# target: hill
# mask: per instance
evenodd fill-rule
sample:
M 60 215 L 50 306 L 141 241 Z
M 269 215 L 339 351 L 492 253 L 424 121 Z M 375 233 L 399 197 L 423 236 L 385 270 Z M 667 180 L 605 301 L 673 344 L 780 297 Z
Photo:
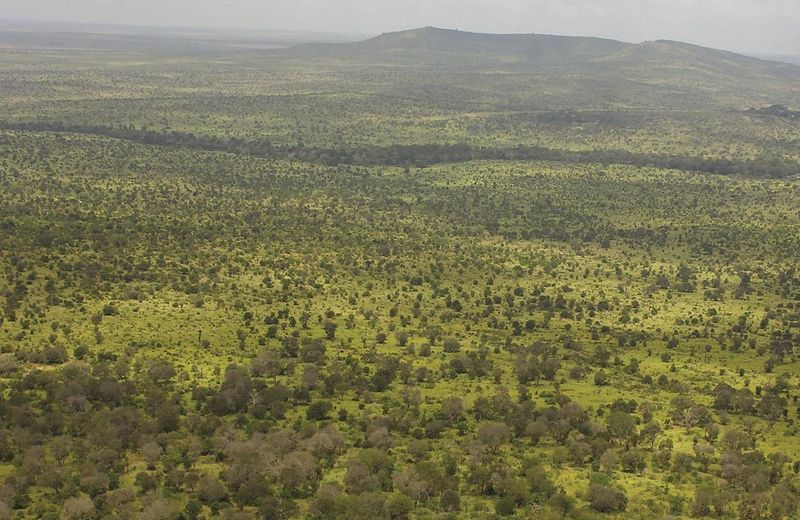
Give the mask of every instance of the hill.
M 0 519 L 451 520 L 799 519 L 800 494 L 800 117 L 794 68 L 674 42 L 627 43 L 536 35 L 481 35 L 432 29 L 387 34 L 360 43 L 263 50 L 214 36 L 162 35 L 59 31 L 7 31 L 0 24 Z
M 368 40 L 347 45 L 351 49 L 401 54 L 418 52 L 454 54 L 500 58 L 509 61 L 543 64 L 579 63 L 610 55 L 626 48 L 629 44 L 613 40 L 585 37 L 575 37 L 535 34 L 486 34 L 427 27 L 423 28 L 383 34 Z
M 728 51 L 708 48 L 676 41 L 658 40 L 628 46 L 613 54 L 603 57 L 599 61 L 606 65 L 615 65 L 627 68 L 635 68 L 647 65 L 649 69 L 665 69 L 666 72 L 673 73 L 682 68 L 689 71 L 701 71 L 708 74 L 715 74 L 745 78 L 749 76 L 762 76 L 779 77 L 796 80 L 800 78 L 800 67 L 790 64 L 747 56 Z
M 798 77 L 800 68 L 788 63 L 737 54 L 676 41 L 664 40 L 629 43 L 605 38 L 540 34 L 500 34 L 480 33 L 432 27 L 420 28 L 386 33 L 361 41 L 341 43 L 320 43 L 300 45 L 295 49 L 323 51 L 354 57 L 373 56 L 383 58 L 417 58 L 423 63 L 440 58 L 452 59 L 455 55 L 472 59 L 479 58 L 476 64 L 484 63 L 480 58 L 491 59 L 501 63 L 517 63 L 560 66 L 593 63 L 628 65 L 632 63 L 667 63 L 686 62 L 706 66 L 725 73 L 740 73 L 754 70 L 778 72 Z
M 659 106 L 693 109 L 721 105 L 742 109 L 778 103 L 794 106 L 800 99 L 800 66 L 767 60 L 675 41 L 664 40 L 630 43 L 599 38 L 534 34 L 486 34 L 427 27 L 389 33 L 355 43 L 300 45 L 286 51 L 292 58 L 334 60 L 338 64 L 412 68 L 418 71 L 433 71 L 439 78 L 443 72 L 511 72 L 515 81 L 528 75 L 535 75 L 539 92 L 546 92 L 553 105 L 576 106 L 607 106 L 637 108 Z M 509 84 L 503 91 L 519 93 L 521 88 L 530 89 L 530 85 Z M 558 92 L 567 97 L 558 101 Z M 497 84 L 490 87 L 496 92 Z

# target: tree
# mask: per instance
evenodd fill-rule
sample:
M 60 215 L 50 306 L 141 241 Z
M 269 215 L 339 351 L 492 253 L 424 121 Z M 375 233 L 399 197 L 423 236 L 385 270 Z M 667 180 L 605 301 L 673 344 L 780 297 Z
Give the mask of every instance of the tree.
M 642 473 L 646 466 L 645 454 L 641 450 L 633 448 L 624 452 L 621 458 L 621 462 L 624 470 L 629 473 Z
M 601 484 L 594 483 L 590 485 L 587 494 L 587 498 L 592 508 L 601 513 L 612 513 L 625 511 L 628 501 L 626 495 L 622 490 Z
M 691 510 L 692 516 L 699 517 L 706 516 L 711 513 L 714 500 L 715 491 L 714 488 L 708 485 L 701 485 L 696 488 Z
M 193 497 L 186 501 L 186 506 L 183 511 L 186 516 L 189 520 L 197 520 L 200 516 L 203 511 L 203 505 L 200 501 Z
M 443 351 L 447 353 L 455 353 L 460 351 L 461 347 L 458 341 L 450 338 L 443 341 Z
M 425 336 L 427 337 L 431 344 L 435 344 L 436 340 L 441 336 L 442 332 L 441 328 L 435 327 L 430 327 L 425 332 Z
M 695 453 L 695 458 L 699 464 L 702 471 L 704 472 L 708 471 L 708 467 L 711 462 L 713 456 L 715 452 L 714 447 L 709 444 L 701 443 L 696 443 L 693 448 Z
M 217 479 L 210 475 L 203 475 L 199 480 L 197 484 L 197 491 L 199 500 L 203 503 L 210 506 L 215 507 L 227 498 L 227 492 L 223 484 Z
M 650 450 L 652 450 L 654 446 L 655 441 L 657 437 L 662 431 L 660 426 L 656 422 L 652 421 L 643 426 L 641 430 L 639 435 L 642 440 L 646 443 Z
M 335 323 L 329 320 L 326 320 L 323 325 L 323 328 L 325 332 L 327 340 L 334 340 L 337 327 Z
M 278 480 L 283 486 L 283 495 L 294 498 L 311 496 L 315 489 L 315 484 L 318 477 L 319 468 L 313 456 L 308 451 L 293 451 L 285 456 L 278 468 Z
M 326 352 L 326 348 L 321 340 L 317 339 L 309 339 L 307 338 L 302 341 L 300 356 L 303 362 L 308 363 L 323 364 Z
M 306 412 L 306 416 L 308 420 L 320 421 L 328 418 L 333 406 L 330 401 L 324 400 L 319 400 L 311 403 Z
M 370 469 L 366 464 L 359 460 L 352 460 L 348 462 L 344 480 L 346 491 L 349 493 L 357 494 L 380 489 L 380 482 L 377 476 Z
M 405 331 L 400 330 L 395 333 L 395 337 L 397 342 L 400 347 L 404 347 L 407 345 L 408 341 L 408 333 Z
M 140 452 L 147 465 L 147 470 L 154 470 L 156 465 L 158 461 L 161 456 L 163 449 L 155 442 L 151 441 L 143 445 Z
M 61 512 L 60 519 L 63 520 L 89 520 L 95 516 L 95 505 L 89 496 L 82 494 L 77 496 L 68 498 L 64 501 Z
M 506 424 L 497 422 L 486 422 L 481 425 L 478 430 L 477 435 L 478 440 L 491 451 L 495 451 L 503 444 L 508 441 L 510 434 L 510 430 Z
M 754 448 L 756 444 L 755 438 L 753 437 L 752 433 L 737 429 L 728 429 L 723 436 L 721 443 L 727 449 L 739 452 L 745 450 Z
M 14 354 L 10 353 L 0 353 L 0 376 L 7 376 L 13 373 L 19 368 L 19 364 Z
M 251 360 L 251 367 L 250 365 L 251 374 L 255 377 L 261 377 L 265 376 L 270 377 L 276 380 L 279 375 L 283 374 L 286 369 L 286 364 L 276 351 L 272 350 L 264 350 L 258 354 L 255 358 Z
M 268 484 L 264 478 L 258 475 L 254 475 L 239 486 L 232 495 L 240 506 L 256 506 L 265 498 L 271 495 L 271 490 Z
M 633 443 L 637 439 L 636 428 L 636 420 L 631 414 L 617 410 L 613 410 L 607 417 L 607 428 L 611 437 L 627 447 Z
M 620 459 L 616 452 L 612 449 L 607 449 L 601 456 L 599 460 L 600 467 L 607 473 L 612 473 L 619 463 Z
M 313 500 L 309 506 L 309 513 L 312 518 L 324 519 L 335 518 L 337 513 L 337 507 L 340 502 L 340 498 L 342 495 L 341 490 L 337 484 L 324 484 L 318 489 Z
M 443 400 L 441 406 L 441 413 L 451 425 L 455 423 L 463 418 L 464 408 L 462 399 L 451 395 Z
M 495 504 L 495 511 L 498 515 L 503 516 L 508 516 L 513 515 L 516 511 L 517 505 L 513 497 L 507 496 L 499 499 Z
M 411 514 L 414 509 L 414 503 L 407 495 L 393 495 L 387 499 L 384 505 L 384 517 L 388 520 L 407 520 L 411 518 Z
M 540 502 L 545 498 L 550 497 L 556 491 L 556 487 L 545 469 L 537 460 L 532 459 L 528 459 L 523 462 L 522 471 L 528 486 L 529 491 L 534 497 L 535 501 Z
M 440 506 L 443 511 L 448 512 L 456 512 L 460 511 L 461 505 L 461 499 L 459 494 L 456 490 L 450 489 L 446 489 L 442 494 L 440 500 Z
M 139 472 L 135 477 L 135 485 L 139 488 L 141 493 L 145 494 L 150 491 L 156 489 L 158 486 L 158 481 L 156 477 L 149 473 L 145 472 Z
M 768 494 L 764 493 L 748 493 L 740 499 L 738 507 L 739 517 L 740 520 L 758 520 L 766 517 L 769 510 L 770 502 L 770 498 Z

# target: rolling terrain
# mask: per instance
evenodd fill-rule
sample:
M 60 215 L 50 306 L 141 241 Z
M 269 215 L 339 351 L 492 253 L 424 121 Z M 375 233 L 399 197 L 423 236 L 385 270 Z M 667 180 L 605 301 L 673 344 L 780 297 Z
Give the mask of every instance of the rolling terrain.
M 353 42 L 322 43 L 312 38 L 268 50 L 262 36 L 60 28 L 56 31 L 19 27 L 0 33 L 0 519 L 456 519 L 654 519 L 693 518 L 792 520 L 800 510 L 800 67 L 671 41 L 636 43 L 545 35 L 487 35 L 428 27 Z

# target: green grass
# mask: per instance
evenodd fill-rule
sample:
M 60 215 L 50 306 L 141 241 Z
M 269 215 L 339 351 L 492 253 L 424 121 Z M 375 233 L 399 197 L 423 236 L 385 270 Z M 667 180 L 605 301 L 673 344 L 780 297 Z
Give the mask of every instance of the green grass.
M 454 474 L 414 481 L 435 491 L 415 497 L 410 518 L 496 518 L 494 506 L 522 480 L 516 518 L 560 518 L 554 498 L 537 495 L 523 473 L 525 458 L 538 457 L 550 480 L 572 499 L 572 518 L 661 518 L 668 514 L 668 495 L 686 497 L 680 517 L 689 517 L 697 486 L 711 483 L 732 495 L 720 518 L 739 518 L 740 502 L 756 488 L 778 519 L 778 505 L 796 503 L 800 368 L 797 355 L 800 290 L 800 186 L 794 178 L 775 180 L 613 164 L 530 161 L 441 162 L 429 168 L 331 165 L 133 142 L 87 134 L 1 130 L 0 135 L 0 482 L 0 501 L 23 519 L 58 513 L 68 498 L 91 493 L 97 518 L 152 514 L 162 498 L 174 519 L 190 498 L 201 498 L 205 517 L 374 518 L 389 510 L 402 472 L 415 466 L 415 441 L 425 440 L 430 450 L 420 458 L 444 469 L 446 453 L 455 456 Z M 612 79 L 589 80 L 574 69 L 554 75 L 528 70 L 477 70 L 462 64 L 435 73 L 422 64 L 377 64 L 333 56 L 243 52 L 196 56 L 148 53 L 94 55 L 73 51 L 24 54 L 3 49 L 0 56 L 3 123 L 40 120 L 75 125 L 122 125 L 322 147 L 457 143 L 493 147 L 538 146 L 567 150 L 625 150 L 636 153 L 747 160 L 767 155 L 799 159 L 797 121 L 743 113 L 775 91 L 791 99 L 792 87 L 770 80 L 756 96 L 747 82 L 720 90 L 700 105 L 681 97 L 655 102 L 665 84 L 654 71 L 628 67 L 626 75 L 649 74 L 650 87 L 625 91 L 625 107 L 597 97 Z M 617 466 L 607 478 L 628 496 L 626 511 L 606 516 L 587 502 L 587 490 L 606 448 L 623 455 L 631 448 L 608 432 L 607 417 L 622 402 L 636 401 L 630 414 L 640 432 L 651 417 L 662 428 L 652 450 L 641 441 L 646 466 L 640 473 Z M 721 430 L 707 470 L 693 454 L 707 432 L 672 416 L 679 398 L 690 398 Z M 549 346 L 559 366 L 551 380 L 525 381 L 517 360 L 537 342 Z M 352 463 L 375 443 L 393 466 L 383 483 L 354 481 Z M 752 411 L 728 411 L 715 407 L 716 387 L 723 383 L 754 394 Z M 789 456 L 766 484 L 731 477 L 725 463 L 756 479 L 775 452 Z M 310 441 L 329 426 L 341 434 L 341 444 L 327 461 Z M 284 368 L 278 375 L 246 375 L 254 357 L 269 351 Z M 656 464 L 665 441 L 692 458 L 688 470 Z M 320 484 L 336 484 L 342 491 L 330 516 L 318 515 Z M 512 433 L 494 449 L 479 433 L 488 423 L 506 423 Z M 445 400 L 463 399 L 463 418 L 436 428 Z M 256 458 L 252 484 L 267 486 L 248 499 L 236 472 Z M 725 434 L 753 428 L 755 446 L 731 449 Z M 462 511 L 447 513 L 439 503 L 443 489 L 458 490 Z M 299 485 L 290 463 L 310 453 L 310 478 Z M 223 497 L 192 484 L 191 474 L 219 479 Z M 142 448 L 155 441 L 162 449 L 154 470 L 147 470 Z M 311 404 L 325 399 L 333 405 L 326 419 L 307 417 Z M 773 390 L 784 402 L 776 418 L 760 407 Z M 524 431 L 542 416 L 549 421 L 538 444 Z M 301 349 L 308 340 L 319 340 L 327 352 L 316 361 Z M 143 471 L 157 478 L 156 490 L 140 491 L 135 477 Z M 237 459 L 238 442 L 257 441 L 257 455 Z M 600 450 L 581 462 L 570 457 L 583 442 Z M 97 472 L 113 480 L 96 490 L 88 477 Z M 772 354 L 783 334 L 791 349 L 781 358 Z M 63 464 L 56 459 L 60 441 L 72 443 Z M 560 414 L 569 414 L 569 433 L 560 438 Z M 459 341 L 460 352 L 443 352 L 445 339 Z M 326 339 L 325 322 L 336 323 L 335 339 Z M 593 378 L 601 368 L 610 378 L 600 387 Z M 160 378 L 158 360 L 176 370 Z M 391 440 L 369 437 L 384 426 Z M 398 331 L 406 332 L 409 349 L 398 344 Z M 190 474 L 175 485 L 176 469 Z M 174 409 L 174 424 L 160 415 Z M 62 346 L 67 359 L 49 354 Z M 294 336 L 302 353 L 290 352 Z

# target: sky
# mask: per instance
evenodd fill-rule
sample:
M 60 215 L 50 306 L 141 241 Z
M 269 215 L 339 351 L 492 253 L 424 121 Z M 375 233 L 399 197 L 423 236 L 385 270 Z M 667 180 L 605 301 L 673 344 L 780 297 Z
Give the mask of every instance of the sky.
M 658 39 L 671 39 L 742 52 L 800 55 L 800 0 L 0 0 L 0 18 L 7 18 L 140 25 L 294 30 L 370 34 L 427 26 L 434 26 L 481 32 L 512 33 L 541 33 L 606 37 L 633 42 Z

